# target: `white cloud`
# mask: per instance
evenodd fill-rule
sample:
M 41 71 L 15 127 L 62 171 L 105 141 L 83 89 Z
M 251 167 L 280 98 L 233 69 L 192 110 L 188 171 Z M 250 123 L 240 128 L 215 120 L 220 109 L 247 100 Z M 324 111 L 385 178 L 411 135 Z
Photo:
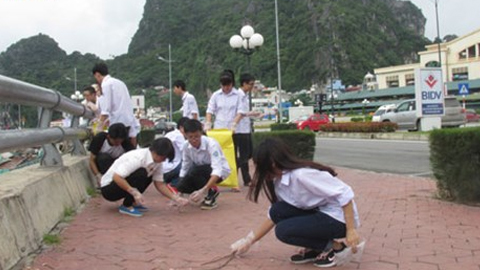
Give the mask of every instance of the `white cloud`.
M 438 6 L 438 12 L 440 35 L 441 38 L 449 34 L 456 34 L 458 37 L 474 31 L 480 28 L 480 20 L 478 20 L 478 10 L 480 7 L 480 1 L 476 0 L 437 0 Z M 411 2 L 421 9 L 423 14 L 427 19 L 425 30 L 425 36 L 431 40 L 434 40 L 437 36 L 437 32 L 435 8 L 435 0 L 411 0 Z
M 0 51 L 5 51 L 7 47 L 21 39 L 33 36 L 42 33 L 51 37 L 57 41 L 60 47 L 68 53 L 79 51 L 83 53 L 93 53 L 105 59 L 113 55 L 118 55 L 126 53 L 131 39 L 138 28 L 138 25 L 143 14 L 143 7 L 146 0 L 0 0 L 0 9 L 3 13 L 0 17 L 0 38 Z

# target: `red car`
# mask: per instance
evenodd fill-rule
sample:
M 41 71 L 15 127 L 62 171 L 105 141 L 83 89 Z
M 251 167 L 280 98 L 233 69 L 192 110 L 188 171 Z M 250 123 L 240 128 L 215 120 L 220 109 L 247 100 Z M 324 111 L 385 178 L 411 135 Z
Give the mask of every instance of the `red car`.
M 323 125 L 330 123 L 330 121 L 328 115 L 324 114 L 320 114 L 316 113 L 318 114 L 313 114 L 309 116 L 305 116 L 301 117 L 294 121 L 297 125 L 297 129 L 302 130 L 309 130 L 316 131 L 320 130 L 320 126 Z
M 465 113 L 466 113 L 466 118 L 467 122 L 479 122 L 480 120 L 480 115 L 477 114 L 475 110 L 471 109 L 467 109 Z

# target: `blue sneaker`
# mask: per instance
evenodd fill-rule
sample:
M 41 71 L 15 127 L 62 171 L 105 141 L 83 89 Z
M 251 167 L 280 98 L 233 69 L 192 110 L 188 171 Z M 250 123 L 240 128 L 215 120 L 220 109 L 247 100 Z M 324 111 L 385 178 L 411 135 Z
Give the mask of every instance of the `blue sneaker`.
M 143 205 L 134 205 L 133 207 L 137 210 L 141 212 L 148 212 L 149 210 L 149 208 Z
M 130 209 L 129 208 L 122 205 L 119 208 L 119 213 L 129 215 L 135 217 L 140 217 L 144 215 L 138 210 L 134 208 Z

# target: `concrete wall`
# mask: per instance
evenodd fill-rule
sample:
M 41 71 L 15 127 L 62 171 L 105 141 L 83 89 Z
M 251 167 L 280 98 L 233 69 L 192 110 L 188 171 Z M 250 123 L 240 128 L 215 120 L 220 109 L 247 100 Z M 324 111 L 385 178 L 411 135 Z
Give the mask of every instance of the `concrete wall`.
M 44 235 L 50 232 L 63 217 L 65 209 L 69 208 L 76 209 L 88 196 L 86 191 L 88 187 L 93 187 L 93 180 L 88 165 L 88 156 L 75 157 L 64 155 L 64 167 L 54 168 L 47 168 L 36 165 L 27 167 L 0 175 L 0 270 L 7 270 L 16 265 L 19 261 L 39 248 Z

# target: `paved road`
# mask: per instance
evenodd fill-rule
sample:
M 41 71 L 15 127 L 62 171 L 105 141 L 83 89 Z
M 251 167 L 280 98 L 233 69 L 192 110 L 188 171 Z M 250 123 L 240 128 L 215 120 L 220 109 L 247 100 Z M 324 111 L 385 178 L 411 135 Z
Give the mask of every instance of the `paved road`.
M 407 175 L 420 176 L 431 176 L 431 171 L 429 159 L 429 149 L 428 142 L 422 141 L 372 140 L 350 139 L 324 138 L 317 138 L 317 146 L 315 155 L 315 159 L 323 163 L 333 166 L 340 166 L 378 172 L 384 172 Z

